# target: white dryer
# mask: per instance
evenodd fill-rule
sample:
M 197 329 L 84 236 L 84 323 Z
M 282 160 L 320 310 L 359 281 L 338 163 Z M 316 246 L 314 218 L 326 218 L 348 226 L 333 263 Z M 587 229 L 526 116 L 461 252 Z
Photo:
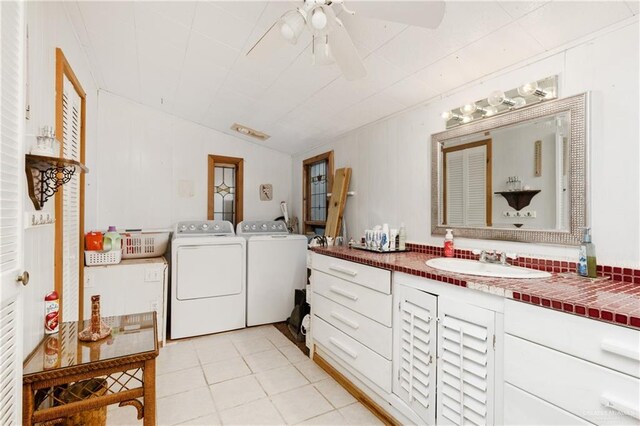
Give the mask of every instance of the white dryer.
M 191 221 L 177 223 L 172 242 L 171 301 L 170 312 L 170 334 L 172 339 L 202 335 L 245 327 L 246 280 L 245 263 L 246 239 L 235 236 L 233 225 L 227 221 Z
M 284 321 L 290 316 L 294 306 L 294 289 L 304 289 L 307 281 L 306 264 L 307 240 L 305 236 L 289 233 L 283 221 L 245 221 L 238 224 L 237 229 L 237 235 L 247 238 L 247 325 L 251 326 Z

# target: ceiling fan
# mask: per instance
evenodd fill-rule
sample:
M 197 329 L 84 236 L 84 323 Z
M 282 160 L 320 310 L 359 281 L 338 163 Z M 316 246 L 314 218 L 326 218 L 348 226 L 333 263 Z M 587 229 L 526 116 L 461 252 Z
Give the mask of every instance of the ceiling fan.
M 311 48 L 313 65 L 329 64 L 335 61 L 347 80 L 354 80 L 365 77 L 367 72 L 354 44 L 343 22 L 337 15 L 344 13 L 355 16 L 356 12 L 345 7 L 344 0 L 304 0 L 302 5 L 283 14 L 249 50 L 246 55 L 252 57 L 265 57 L 288 43 L 295 45 L 302 34 L 307 30 L 312 36 Z M 357 15 L 428 28 L 437 28 L 444 16 L 445 6 L 444 1 L 360 1 L 356 3 Z M 342 8 L 336 13 L 332 7 L 338 5 Z

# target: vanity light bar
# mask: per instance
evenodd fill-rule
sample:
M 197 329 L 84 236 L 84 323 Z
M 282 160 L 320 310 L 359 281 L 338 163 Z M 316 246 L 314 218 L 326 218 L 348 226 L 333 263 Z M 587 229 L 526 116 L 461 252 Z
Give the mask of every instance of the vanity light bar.
M 558 79 L 556 74 L 536 81 L 525 83 L 518 87 L 505 92 L 498 90 L 492 92 L 487 98 L 465 104 L 460 107 L 448 111 L 444 111 L 441 115 L 446 124 L 447 129 L 500 114 L 527 106 L 532 105 L 548 100 L 557 98 L 557 85 Z

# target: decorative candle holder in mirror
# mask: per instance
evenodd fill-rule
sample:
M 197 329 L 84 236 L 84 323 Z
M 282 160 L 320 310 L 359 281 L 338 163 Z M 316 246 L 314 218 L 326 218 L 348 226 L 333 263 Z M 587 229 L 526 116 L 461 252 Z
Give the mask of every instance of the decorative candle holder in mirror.
M 36 146 L 32 148 L 30 153 L 33 155 L 50 156 L 57 156 L 59 152 L 59 144 L 55 137 L 55 133 L 52 126 L 43 126 L 40 130 L 40 134 L 35 138 L 37 139 Z
M 553 100 L 522 108 L 503 114 L 474 122 L 432 135 L 431 162 L 431 222 L 433 235 L 444 235 L 447 228 L 452 228 L 457 237 L 571 245 L 578 245 L 581 240 L 580 228 L 586 226 L 588 151 L 589 97 L 588 92 L 566 98 Z M 519 176 L 530 192 L 539 194 L 526 205 L 527 211 L 520 211 L 523 206 L 512 206 L 501 194 L 511 194 L 505 184 L 508 176 Z M 540 167 L 536 168 L 535 145 L 540 140 Z

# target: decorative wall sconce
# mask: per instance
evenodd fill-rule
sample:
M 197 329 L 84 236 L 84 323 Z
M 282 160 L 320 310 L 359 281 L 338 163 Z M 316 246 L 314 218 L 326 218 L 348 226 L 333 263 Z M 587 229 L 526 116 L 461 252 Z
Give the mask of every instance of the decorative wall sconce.
M 526 83 L 518 87 L 505 92 L 501 90 L 493 91 L 487 98 L 466 104 L 458 108 L 448 111 L 443 112 L 441 116 L 445 120 L 447 129 L 481 119 L 490 117 L 499 114 L 552 99 L 557 98 L 557 74 L 540 80 Z

